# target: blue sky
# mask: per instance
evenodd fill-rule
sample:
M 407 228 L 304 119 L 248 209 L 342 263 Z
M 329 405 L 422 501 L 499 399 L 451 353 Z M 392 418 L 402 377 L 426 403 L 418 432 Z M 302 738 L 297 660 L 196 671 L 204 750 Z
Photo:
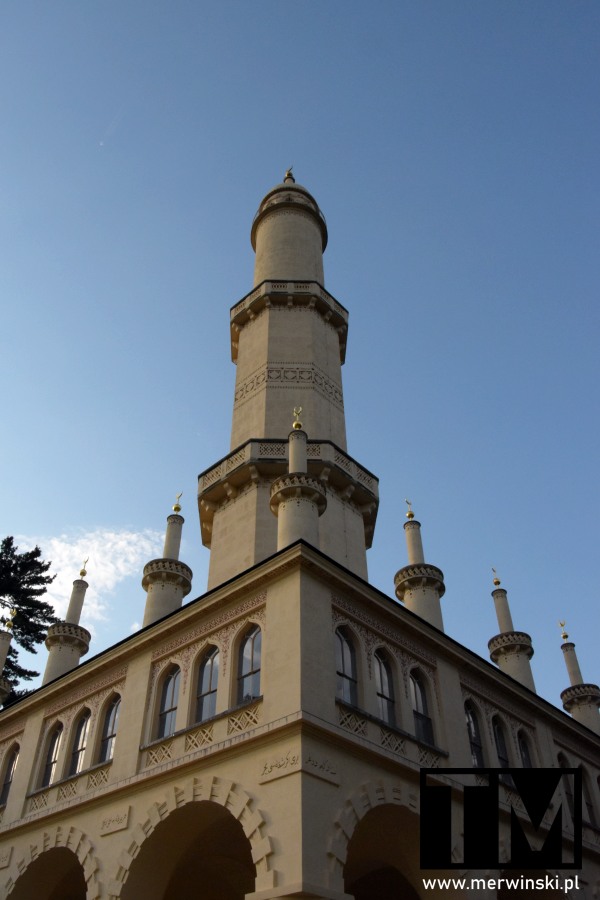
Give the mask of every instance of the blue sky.
M 197 475 L 228 452 L 235 371 L 229 355 L 228 309 L 251 288 L 253 269 L 249 227 L 261 198 L 293 163 L 297 180 L 315 195 L 328 221 L 325 286 L 350 312 L 349 354 L 343 371 L 349 453 L 380 478 L 381 507 L 369 564 L 371 582 L 393 596 L 393 575 L 406 561 L 402 529 L 407 496 L 422 524 L 426 558 L 444 570 L 447 590 L 443 605 L 447 633 L 487 658 L 487 640 L 498 631 L 490 596 L 493 565 L 509 592 L 515 627 L 533 634 L 538 693 L 555 703 L 568 682 L 560 651 L 559 618 L 565 618 L 586 680 L 597 681 L 598 588 L 592 576 L 598 556 L 598 346 L 600 102 L 600 6 L 591 0 L 423 0 L 419 2 L 201 2 L 134 0 L 76 2 L 8 1 L 0 8 L 0 294 L 2 305 L 3 419 L 0 533 L 16 535 L 22 549 L 38 541 L 58 576 L 51 595 L 63 615 L 71 582 L 87 555 L 90 589 L 82 623 L 94 631 L 93 653 L 130 633 L 143 616 L 142 566 L 160 551 L 165 517 L 180 490 L 186 519 L 182 557 L 195 571 L 193 597 L 205 591 L 208 553 L 201 545 L 195 496 Z

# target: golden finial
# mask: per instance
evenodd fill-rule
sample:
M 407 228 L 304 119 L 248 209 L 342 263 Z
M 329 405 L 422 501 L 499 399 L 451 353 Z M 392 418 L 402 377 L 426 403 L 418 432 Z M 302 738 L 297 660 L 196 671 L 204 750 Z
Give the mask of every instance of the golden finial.
M 561 630 L 561 636 L 564 641 L 566 641 L 569 637 L 565 630 L 566 621 L 559 621 L 559 626 Z
M 294 407 L 293 412 L 295 418 L 292 427 L 296 430 L 302 429 L 302 424 L 299 417 L 302 412 L 302 406 L 297 406 L 299 407 Z
M 295 184 L 295 179 L 292 173 L 293 166 L 290 166 L 286 171 L 284 178 L 284 183 L 290 181 Z
M 497 570 L 493 567 L 492 566 L 492 571 L 494 575 L 493 582 L 493 583 L 496 587 L 500 586 L 501 582 L 497 575 Z
M 408 511 L 406 513 L 406 517 L 410 520 L 414 519 L 414 513 L 412 509 L 412 504 L 411 500 L 405 499 L 405 503 L 406 503 L 408 507 Z
M 10 608 L 10 618 L 4 617 L 0 618 L 0 622 L 9 633 L 14 627 L 14 623 L 13 621 L 18 611 L 14 608 Z
M 79 574 L 81 578 L 84 578 L 87 574 L 86 567 L 89 560 L 88 556 L 83 562 L 83 564 Z
M 180 492 L 180 493 L 176 495 L 176 501 L 172 508 L 175 513 L 179 513 L 181 510 L 181 506 L 179 502 L 183 492 Z

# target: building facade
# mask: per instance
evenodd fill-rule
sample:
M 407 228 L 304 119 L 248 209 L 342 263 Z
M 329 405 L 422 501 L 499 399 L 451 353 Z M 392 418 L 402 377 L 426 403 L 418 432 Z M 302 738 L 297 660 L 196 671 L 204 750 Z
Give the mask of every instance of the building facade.
M 183 518 L 178 504 L 168 519 L 163 557 L 145 566 L 146 613 L 142 630 L 82 664 L 90 635 L 78 624 L 87 582 L 78 578 L 65 622 L 51 628 L 45 686 L 0 714 L 0 896 L 12 900 L 230 900 L 280 898 L 501 898 L 520 896 L 600 898 L 600 734 L 597 686 L 583 683 L 572 642 L 562 644 L 571 685 L 562 695 L 570 716 L 536 696 L 530 665 L 532 638 L 514 629 L 505 590 L 496 582 L 493 593 L 500 631 L 490 642 L 492 665 L 444 634 L 441 601 L 445 589 L 442 571 L 425 560 L 420 526 L 409 507 L 406 526 L 407 564 L 397 573 L 395 600 L 368 584 L 366 558 L 377 516 L 378 479 L 349 454 L 346 443 L 341 372 L 349 313 L 324 287 L 322 256 L 328 231 L 316 200 L 288 174 L 260 204 L 250 232 L 256 260 L 253 290 L 231 309 L 231 349 L 237 367 L 231 443 L 229 453 L 199 476 L 198 501 L 203 542 L 211 553 L 208 592 L 188 603 L 192 572 L 178 557 Z M 578 827 L 575 782 L 564 778 L 535 836 L 515 784 L 506 776 L 500 783 L 498 864 L 482 870 L 468 863 L 462 828 L 464 785 L 477 785 L 477 768 L 579 769 L 583 786 L 582 829 Z M 420 868 L 420 772 L 425 767 L 450 796 L 451 863 L 446 870 Z M 549 834 L 559 806 L 563 860 L 568 860 L 582 830 L 582 865 L 577 871 L 509 872 L 511 809 L 532 841 Z M 425 885 L 423 878 L 466 878 L 462 886 Z M 525 878 L 547 877 L 547 887 L 529 887 Z M 519 891 L 499 880 L 511 876 L 523 879 Z M 473 770 L 462 783 L 453 768 Z

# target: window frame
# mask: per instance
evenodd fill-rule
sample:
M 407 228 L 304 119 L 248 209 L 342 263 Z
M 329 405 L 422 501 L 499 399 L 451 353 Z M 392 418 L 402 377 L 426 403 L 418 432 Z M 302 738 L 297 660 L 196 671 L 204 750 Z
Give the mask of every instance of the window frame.
M 11 746 L 7 755 L 3 768 L 2 786 L 0 790 L 0 808 L 3 808 L 7 803 L 19 758 L 20 750 L 20 745 L 16 743 Z
M 428 692 L 427 681 L 422 673 L 420 669 L 412 669 L 409 673 L 409 691 L 413 716 L 415 735 L 416 739 L 422 742 L 430 745 L 434 745 L 434 737 L 433 722 L 429 712 Z
M 120 694 L 116 693 L 111 695 L 104 708 L 104 713 L 102 723 L 102 730 L 99 737 L 98 754 L 97 759 L 98 763 L 106 763 L 112 761 L 114 754 L 114 749 L 118 728 L 118 721 L 122 699 Z
M 220 648 L 212 643 L 201 654 L 197 670 L 194 716 L 194 724 L 204 722 L 216 715 L 217 696 L 220 668 Z M 202 690 L 204 685 L 205 673 L 208 666 L 210 666 L 210 672 L 208 682 L 208 690 Z M 205 711 L 204 706 L 208 701 L 209 711 Z
M 339 626 L 335 631 L 336 699 L 358 708 L 358 685 L 357 656 L 354 636 L 346 626 Z
M 167 670 L 160 683 L 159 699 L 156 723 L 156 740 L 163 740 L 171 737 L 175 732 L 181 680 L 181 668 L 177 665 L 172 665 Z
M 48 788 L 58 780 L 58 766 L 62 744 L 62 740 L 64 733 L 64 727 L 62 722 L 58 721 L 53 725 L 47 738 L 43 766 L 40 778 L 40 788 Z
M 243 633 L 238 646 L 237 663 L 237 678 L 236 701 L 238 705 L 250 702 L 260 698 L 261 693 L 262 643 L 262 628 L 256 623 L 252 623 Z M 246 654 L 246 648 L 250 645 L 250 653 Z M 248 684 L 250 689 L 246 690 Z
M 378 714 L 380 719 L 388 725 L 396 727 L 396 710 L 394 686 L 393 669 L 388 653 L 383 648 L 379 647 L 375 651 L 373 655 L 374 665 L 376 694 L 378 705 Z M 385 677 L 386 685 L 383 684 L 382 673 Z
M 480 718 L 478 710 L 475 704 L 471 699 L 467 699 L 464 704 L 467 732 L 470 747 L 471 759 L 474 768 L 485 768 L 485 755 L 480 725 Z
M 67 777 L 72 777 L 80 774 L 83 769 L 83 764 L 86 750 L 88 745 L 91 717 L 91 711 L 86 708 L 80 714 L 75 722 L 71 746 L 71 750 Z

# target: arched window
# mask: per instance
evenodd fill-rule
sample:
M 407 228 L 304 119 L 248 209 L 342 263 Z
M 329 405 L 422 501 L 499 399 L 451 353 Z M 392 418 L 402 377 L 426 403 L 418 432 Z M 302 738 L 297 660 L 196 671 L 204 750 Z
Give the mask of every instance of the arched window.
M 69 777 L 75 775 L 82 771 L 85 751 L 87 746 L 88 733 L 91 714 L 89 710 L 85 710 L 78 720 L 75 729 L 68 772 Z
M 573 820 L 574 812 L 574 799 L 572 781 L 573 776 L 570 774 L 565 776 L 562 780 L 565 797 L 571 818 Z M 563 753 L 559 753 L 557 757 L 558 764 L 561 769 L 567 769 L 572 768 Z
M 217 647 L 211 647 L 205 654 L 198 671 L 196 712 L 195 722 L 201 722 L 215 715 L 216 709 L 216 701 L 219 667 L 219 651 Z
M 374 653 L 374 664 L 376 687 L 378 703 L 378 715 L 383 721 L 391 725 L 395 725 L 395 706 L 393 686 L 392 673 L 390 665 L 383 650 L 379 649 Z
M 19 756 L 19 746 L 15 745 L 8 754 L 6 764 L 4 770 L 4 776 L 0 793 L 0 807 L 5 806 L 8 798 L 13 779 Z
M 492 720 L 492 725 L 498 760 L 500 769 L 506 769 L 510 768 L 510 764 L 503 726 L 498 716 L 494 716 Z
M 173 667 L 164 679 L 162 687 L 158 719 L 157 739 L 167 737 L 173 734 L 175 730 L 176 718 L 180 680 L 180 669 L 177 667 Z
M 414 670 L 410 673 L 409 682 L 410 694 L 413 712 L 415 735 L 418 740 L 431 744 L 434 743 L 432 722 L 428 710 L 427 696 L 422 676 L 418 671 Z
M 111 700 L 107 707 L 105 712 L 101 737 L 98 762 L 107 762 L 113 758 L 114 750 L 114 745 L 116 737 L 118 721 L 121 699 L 119 695 L 115 695 Z
M 485 766 L 484 756 L 478 717 L 474 705 L 470 700 L 465 703 L 465 711 L 466 723 L 470 747 L 472 763 L 473 767 L 478 768 Z
M 358 706 L 358 700 L 355 651 L 353 643 L 344 628 L 338 628 L 335 633 L 335 651 L 337 682 L 336 695 L 338 699 L 354 706 Z
M 238 703 L 260 697 L 261 644 L 262 636 L 260 628 L 255 624 L 245 635 L 240 645 L 238 660 Z
M 57 723 L 50 735 L 48 742 L 44 768 L 42 774 L 41 783 L 41 787 L 46 787 L 52 784 L 55 779 L 63 729 L 62 723 Z
M 523 731 L 519 731 L 518 736 L 518 745 L 521 761 L 523 768 L 533 768 L 533 763 L 529 747 L 529 743 L 527 738 Z

